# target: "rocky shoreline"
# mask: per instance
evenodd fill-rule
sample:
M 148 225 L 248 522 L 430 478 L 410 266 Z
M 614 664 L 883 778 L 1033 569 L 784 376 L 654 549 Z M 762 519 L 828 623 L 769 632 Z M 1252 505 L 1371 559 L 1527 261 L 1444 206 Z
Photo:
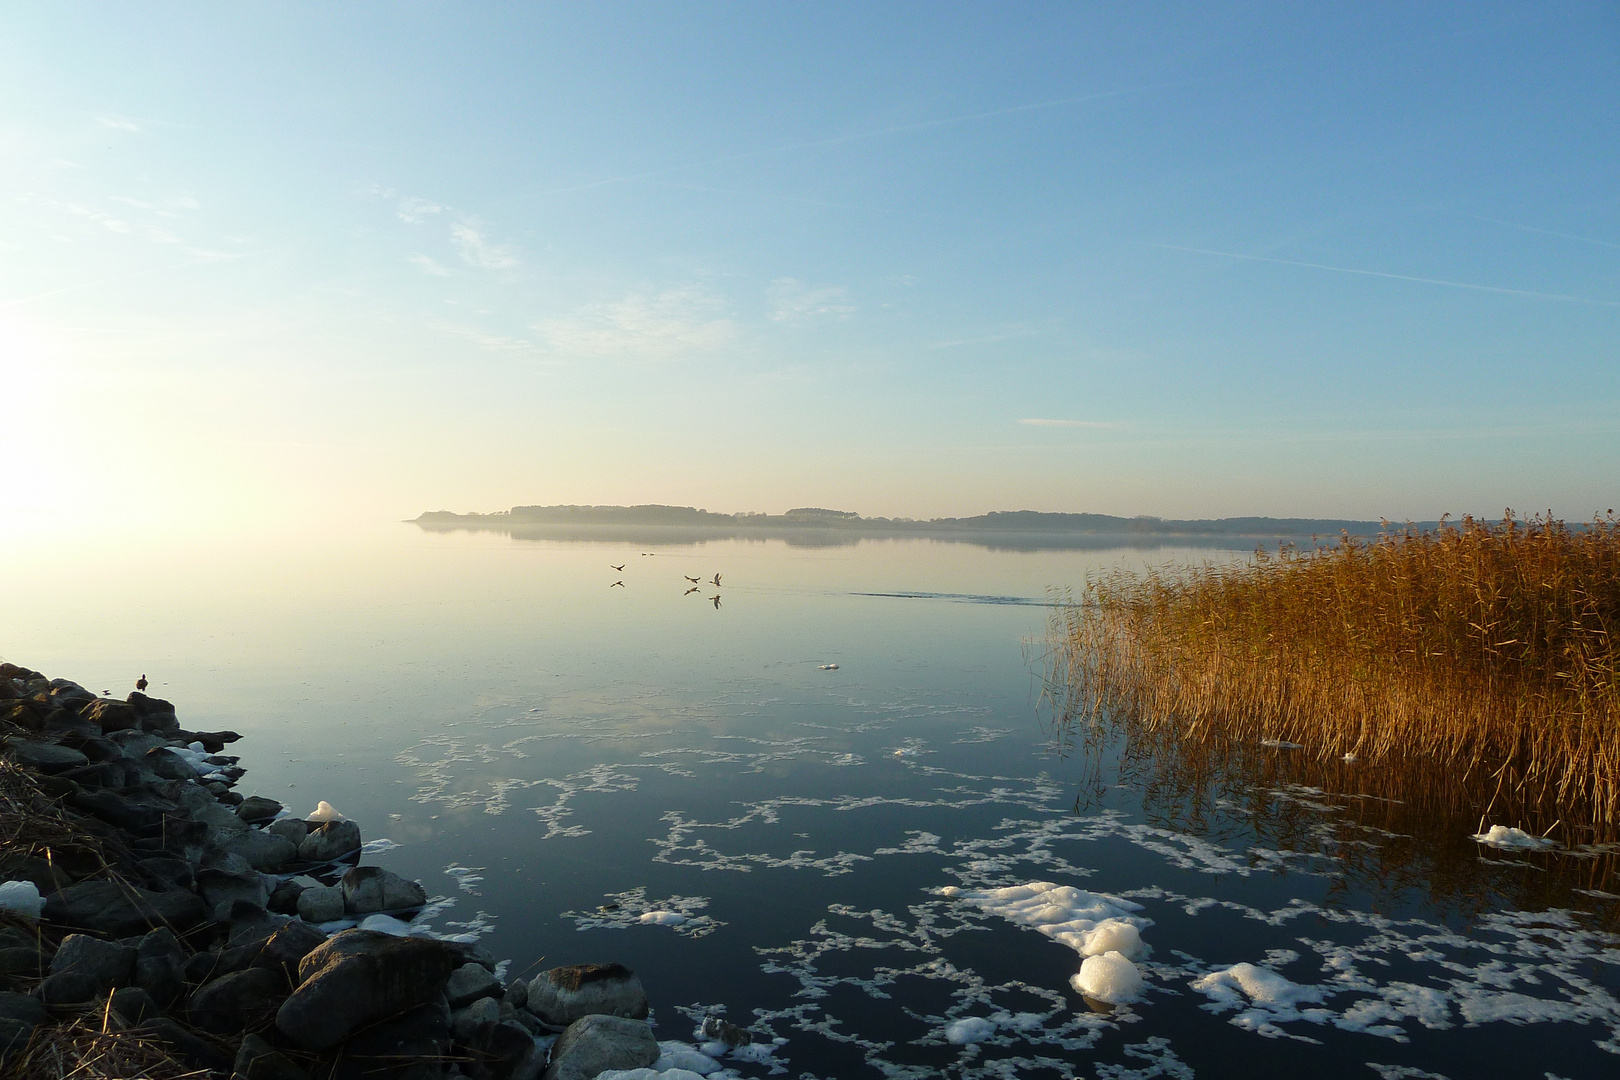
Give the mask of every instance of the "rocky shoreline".
M 506 966 L 477 943 L 422 935 L 406 921 L 428 902 L 423 885 L 362 862 L 362 830 L 324 803 L 307 819 L 292 815 L 278 802 L 236 791 L 246 771 L 226 749 L 237 733 L 185 731 L 171 703 L 137 692 L 122 702 L 12 664 L 0 664 L 0 1071 L 9 1076 L 119 1076 L 138 1059 L 141 1075 L 279 1080 L 417 1080 L 453 1076 L 482 1080 L 574 1080 L 701 1076 L 723 1071 L 717 1056 L 747 1046 L 749 1033 L 711 1016 L 696 1034 L 707 1050 L 658 1040 L 649 1025 L 647 996 L 636 974 L 615 962 L 553 967 L 529 980 L 502 978 Z

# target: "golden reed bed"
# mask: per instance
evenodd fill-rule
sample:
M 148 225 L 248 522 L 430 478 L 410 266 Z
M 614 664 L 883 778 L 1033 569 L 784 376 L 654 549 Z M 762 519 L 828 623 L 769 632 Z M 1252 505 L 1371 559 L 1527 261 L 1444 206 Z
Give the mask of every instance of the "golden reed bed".
M 1431 532 L 1389 531 L 1372 543 L 1345 536 L 1335 547 L 1258 552 L 1250 563 L 1114 573 L 1092 581 L 1053 617 L 1049 680 L 1063 719 L 1093 716 L 1190 747 L 1212 739 L 1229 744 L 1296 743 L 1318 762 L 1351 763 L 1359 773 L 1384 767 L 1474 793 L 1469 802 L 1495 823 L 1509 815 L 1590 838 L 1614 835 L 1620 817 L 1620 522 L 1612 511 L 1576 529 L 1548 516 L 1488 523 L 1467 518 Z

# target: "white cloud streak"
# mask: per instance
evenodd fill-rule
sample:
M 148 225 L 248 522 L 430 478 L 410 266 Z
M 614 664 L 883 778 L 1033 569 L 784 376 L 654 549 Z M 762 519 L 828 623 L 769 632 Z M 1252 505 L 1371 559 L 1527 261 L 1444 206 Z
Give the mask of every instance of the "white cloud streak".
M 1039 427 L 1103 429 L 1118 427 L 1115 422 L 1089 421 L 1073 419 L 1026 418 L 1017 420 L 1017 424 Z
M 519 260 L 509 246 L 495 244 L 487 239 L 479 229 L 465 221 L 451 225 L 451 242 L 464 262 L 472 266 L 484 269 L 511 269 L 519 265 Z
M 770 318 L 774 321 L 799 325 L 821 320 L 846 318 L 856 311 L 846 288 L 830 286 L 810 288 L 794 278 L 780 278 L 772 281 L 767 289 L 767 297 L 771 305 Z
M 724 300 L 696 288 L 670 289 L 654 295 L 632 294 L 619 301 L 590 305 L 564 317 L 538 322 L 532 327 L 552 352 L 571 356 L 639 360 L 666 360 L 719 349 L 736 339 L 739 329 L 731 319 L 724 317 Z
M 1154 246 L 1164 249 L 1236 259 L 1299 267 L 1353 275 L 1374 277 L 1469 290 L 1606 307 L 1620 307 L 1620 302 L 1597 300 L 1566 294 L 1556 294 L 1537 291 L 1470 283 L 1300 261 L 1168 244 L 1159 244 Z

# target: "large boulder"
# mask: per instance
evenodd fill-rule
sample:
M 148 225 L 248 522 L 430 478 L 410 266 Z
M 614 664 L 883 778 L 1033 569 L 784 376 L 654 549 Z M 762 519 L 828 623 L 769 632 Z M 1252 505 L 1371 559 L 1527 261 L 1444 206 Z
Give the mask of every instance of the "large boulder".
M 20 766 L 39 772 L 49 774 L 60 773 L 87 765 L 90 761 L 85 754 L 69 747 L 47 742 L 17 739 L 9 739 L 4 744 L 4 749 Z
M 171 734 L 179 730 L 179 725 L 174 706 L 168 701 L 151 697 L 137 691 L 128 696 L 127 703 L 135 709 L 141 729 L 152 732 L 164 734 Z
M 308 1074 L 259 1035 L 248 1034 L 243 1037 L 232 1073 L 237 1080 L 309 1080 Z
M 448 1002 L 452 1009 L 459 1009 L 481 998 L 490 997 L 500 998 L 504 996 L 504 988 L 495 975 L 479 963 L 467 963 L 457 968 L 451 975 L 446 985 L 445 992 Z
M 50 964 L 51 976 L 72 972 L 92 977 L 103 991 L 128 984 L 133 980 L 137 958 L 137 948 L 80 934 L 69 934 L 63 939 Z
M 99 699 L 88 704 L 81 710 L 80 715 L 94 722 L 105 732 L 131 730 L 137 727 L 139 720 L 139 715 L 136 709 L 128 703 L 105 699 Z
M 215 978 L 198 989 L 191 997 L 188 1008 L 193 1023 L 205 1030 L 221 1034 L 229 1034 L 259 1027 L 275 1012 L 287 994 L 287 984 L 281 973 L 272 969 L 251 967 Z
M 376 865 L 350 868 L 340 881 L 345 907 L 350 913 L 365 914 L 421 908 L 426 902 L 426 892 L 420 884 Z
M 591 1080 L 607 1070 L 631 1070 L 651 1066 L 660 1056 L 659 1045 L 649 1025 L 643 1021 L 617 1016 L 596 1014 L 583 1017 L 569 1025 L 553 1048 L 550 1062 L 542 1080 Z
M 297 914 L 307 922 L 316 924 L 336 921 L 343 918 L 345 911 L 343 892 L 339 885 L 331 886 L 314 886 L 304 890 L 297 898 Z
M 269 896 L 269 887 L 263 875 L 255 871 L 236 873 L 214 869 L 203 869 L 196 872 L 197 889 L 211 910 L 238 900 L 249 901 L 261 907 L 266 906 Z
M 165 925 L 184 931 L 202 921 L 206 913 L 205 901 L 194 893 L 179 891 L 153 892 L 105 880 L 87 880 L 64 888 L 46 898 L 44 915 L 47 920 L 66 927 L 96 931 L 108 937 L 119 938 L 131 936 Z
M 293 1041 L 310 1050 L 323 1051 L 333 1047 L 358 1028 L 395 1015 L 419 1005 L 440 1000 L 449 975 L 461 962 L 456 952 L 437 940 L 392 935 L 355 929 L 336 934 L 304 957 L 298 968 L 299 984 L 277 1013 L 276 1026 Z
M 648 999 L 639 978 L 619 963 L 572 965 L 542 971 L 529 984 L 526 1007 L 543 1022 L 556 1029 L 561 1029 L 588 1015 L 603 1014 L 643 1020 L 648 1014 Z
M 249 824 L 266 823 L 274 819 L 283 810 L 283 805 L 277 801 L 254 795 L 246 798 L 236 809 L 237 815 Z
M 225 845 L 227 849 L 241 856 L 256 869 L 274 870 L 287 866 L 297 858 L 298 850 L 296 845 L 283 837 L 263 830 L 251 829 L 233 835 Z

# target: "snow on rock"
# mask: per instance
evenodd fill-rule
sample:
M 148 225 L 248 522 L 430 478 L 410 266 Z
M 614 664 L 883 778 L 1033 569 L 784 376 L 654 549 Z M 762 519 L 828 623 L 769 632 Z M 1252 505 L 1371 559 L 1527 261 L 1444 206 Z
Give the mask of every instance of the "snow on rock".
M 995 1034 L 998 1026 L 992 1021 L 982 1017 L 967 1017 L 947 1024 L 944 1030 L 946 1041 L 953 1045 L 965 1045 L 984 1041 Z
M 1124 1004 L 1137 1000 L 1146 986 L 1140 972 L 1130 959 L 1118 952 L 1111 951 L 1086 957 L 1078 974 L 1072 977 L 1070 985 L 1087 997 L 1110 1004 Z
M 347 820 L 345 816 L 327 801 L 320 800 L 316 809 L 305 820 L 312 822 L 324 822 L 338 820 Z
M 1536 836 L 1516 828 L 1499 825 L 1493 825 L 1488 831 L 1478 834 L 1472 834 L 1469 838 L 1481 844 L 1502 850 L 1514 851 L 1533 850 L 1544 850 L 1557 847 L 1557 842 Z
M 8 911 L 33 919 L 40 919 L 43 910 L 44 901 L 36 884 L 31 881 L 13 880 L 0 883 L 0 911 Z

